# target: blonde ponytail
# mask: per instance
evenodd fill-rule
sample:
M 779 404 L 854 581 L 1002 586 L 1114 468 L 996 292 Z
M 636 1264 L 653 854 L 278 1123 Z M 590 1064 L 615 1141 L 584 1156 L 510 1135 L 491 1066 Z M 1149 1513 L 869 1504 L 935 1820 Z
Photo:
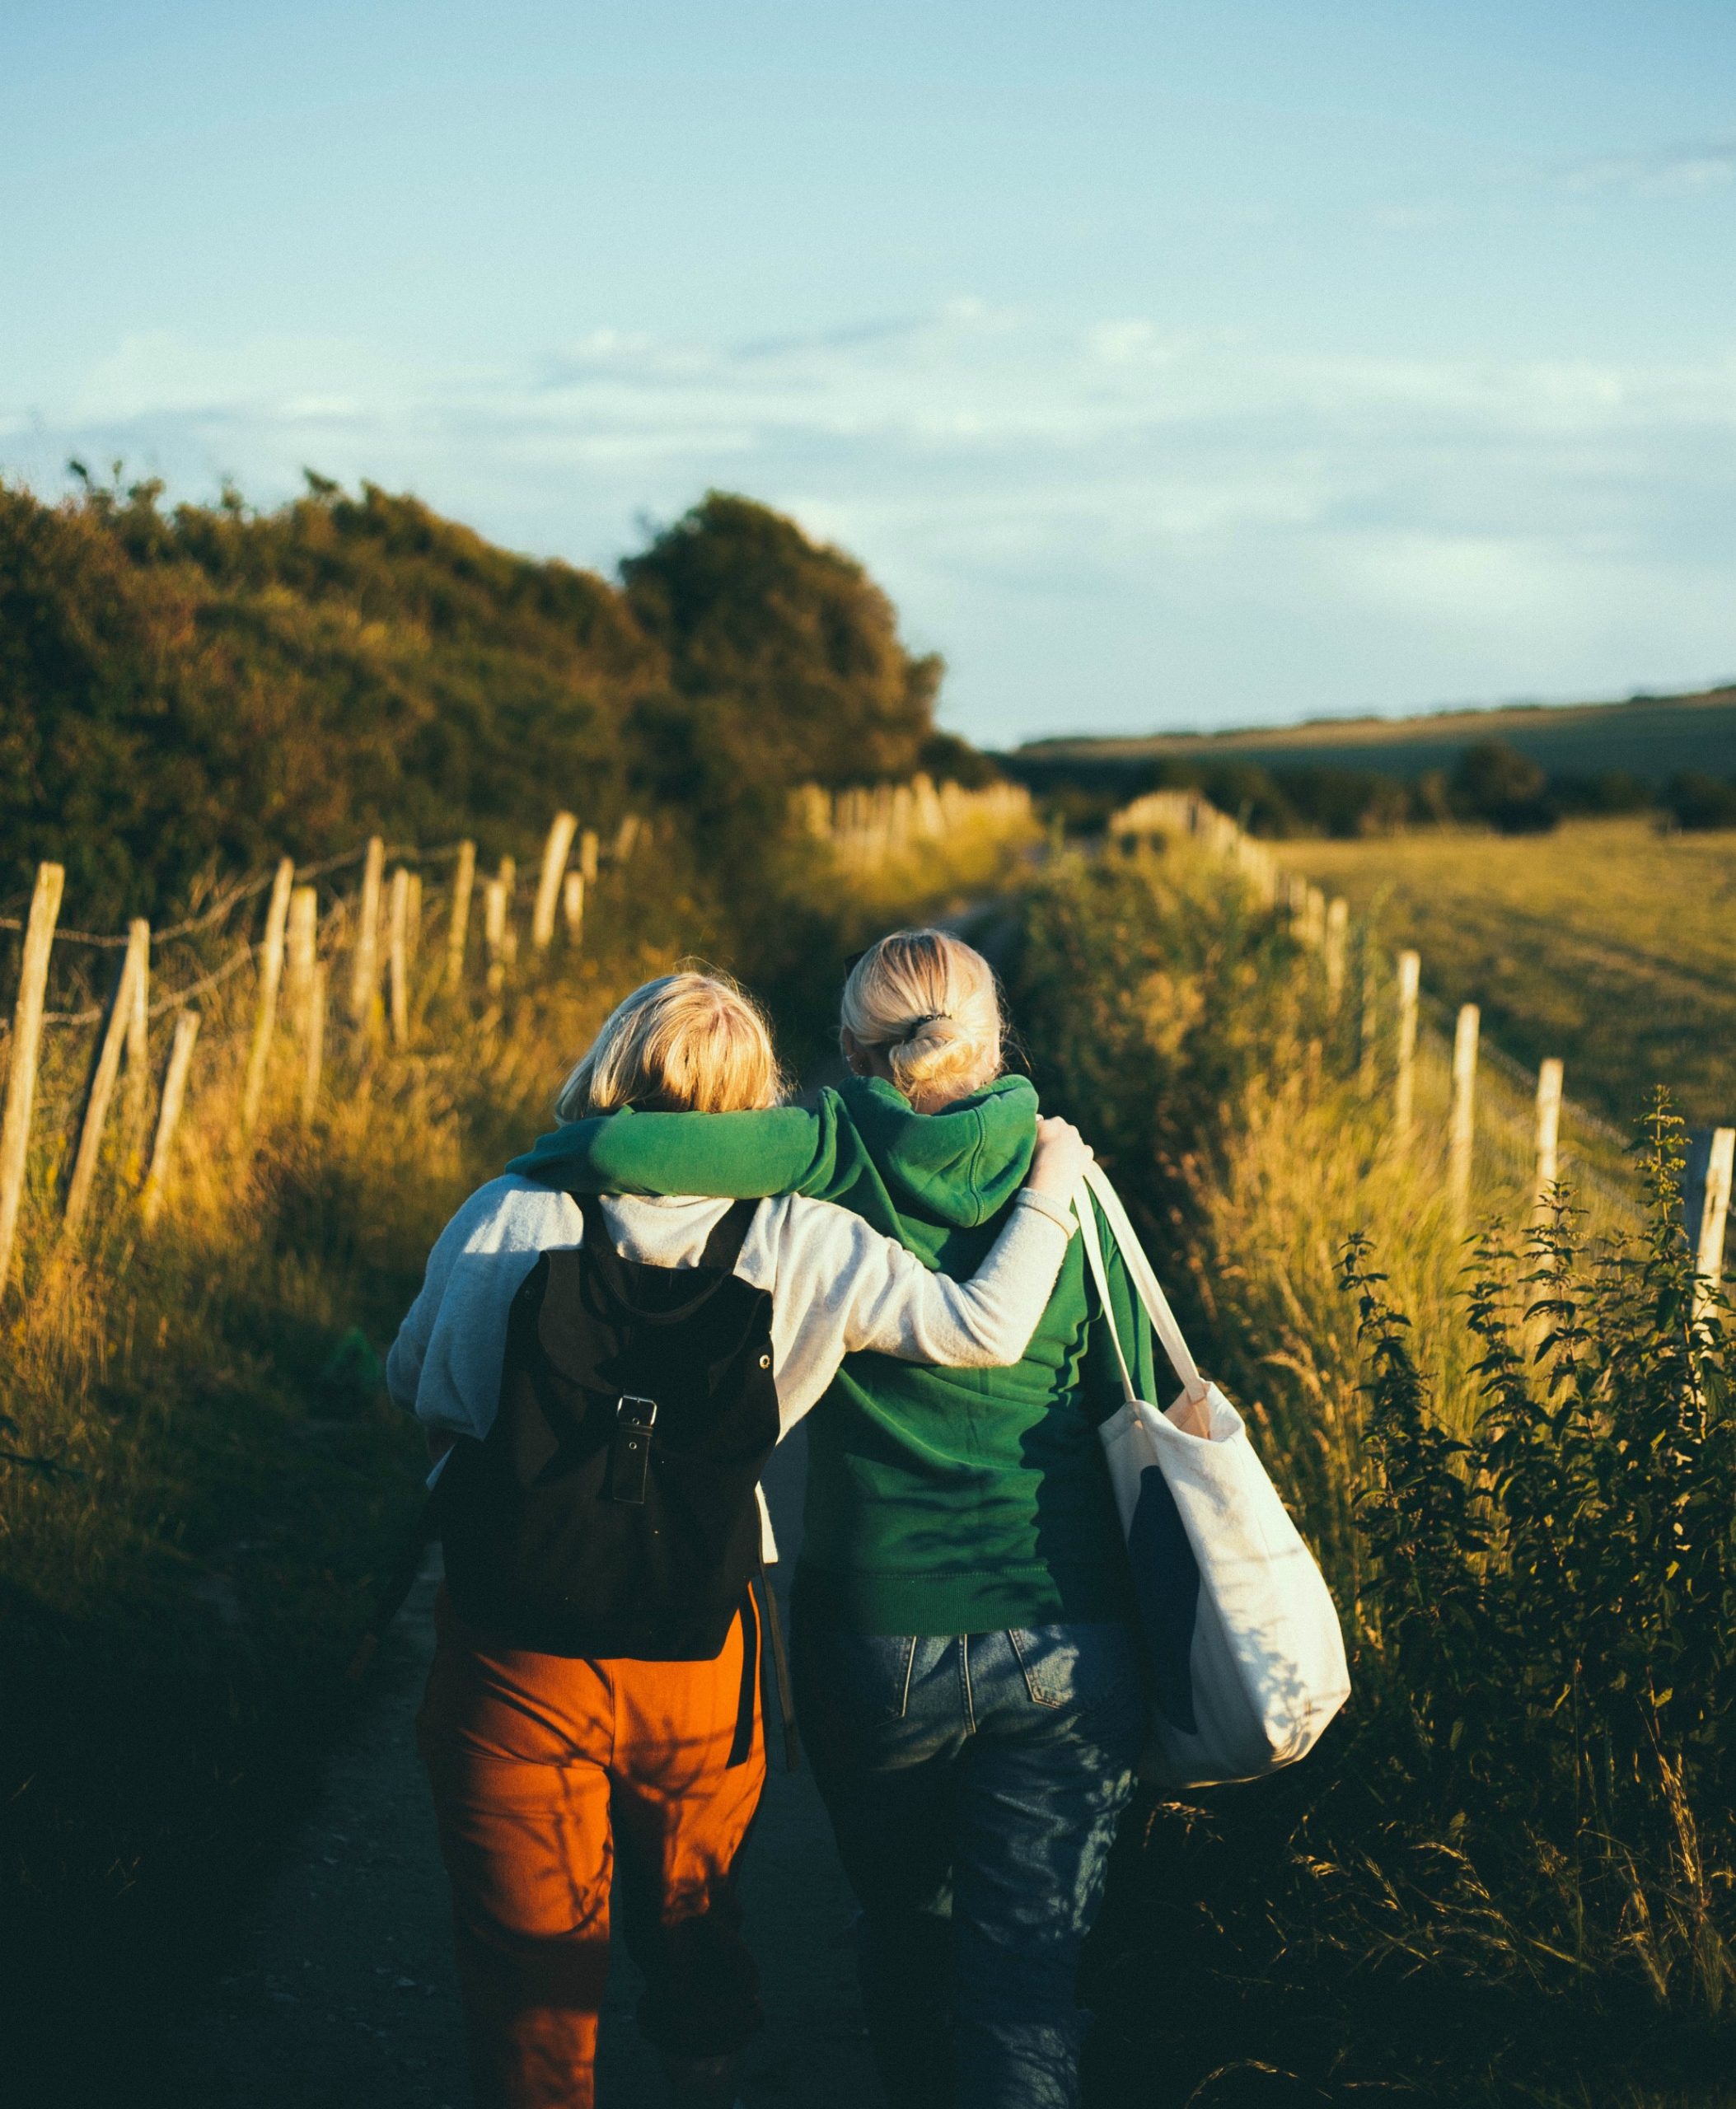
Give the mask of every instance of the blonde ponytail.
M 841 1003 L 841 1025 L 859 1047 L 882 1054 L 897 1087 L 919 1111 L 929 1111 L 981 1088 L 1001 1072 L 1003 1025 L 994 974 L 981 955 L 949 933 L 934 928 L 895 933 L 882 939 L 858 960 L 847 980 Z

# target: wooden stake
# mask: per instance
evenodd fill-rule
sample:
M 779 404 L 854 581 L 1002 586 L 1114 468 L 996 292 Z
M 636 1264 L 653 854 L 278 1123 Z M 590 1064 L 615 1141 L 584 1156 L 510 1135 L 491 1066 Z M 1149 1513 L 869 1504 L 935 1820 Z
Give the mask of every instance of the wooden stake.
M 1409 1139 L 1414 1123 L 1415 1062 L 1420 956 L 1412 949 L 1400 952 L 1397 961 L 1397 1033 L 1394 1111 L 1396 1134 L 1401 1143 Z
M 562 879 L 578 824 L 575 815 L 562 811 L 555 815 L 546 839 L 532 919 L 532 942 L 537 952 L 546 950 L 552 940 Z
M 124 1114 L 125 1176 L 130 1183 L 138 1177 L 146 1129 L 149 1087 L 149 1040 L 150 925 L 142 918 L 129 922 L 129 956 L 136 961 L 131 987 L 126 1043 Z
M 287 967 L 284 994 L 288 1003 L 292 1027 L 298 1039 L 305 1038 L 306 1012 L 317 957 L 318 911 L 316 888 L 310 885 L 295 888 L 291 894 L 287 931 Z
M 147 1229 L 154 1226 L 161 1211 L 174 1135 L 182 1110 L 193 1052 L 200 1023 L 199 1012 L 186 1009 L 178 1015 L 162 1090 L 156 1133 L 142 1199 L 144 1224 Z
M 112 998 L 87 1097 L 79 1139 L 65 1198 L 63 1232 L 68 1238 L 76 1234 L 87 1208 L 99 1163 L 104 1129 L 132 1022 L 133 1006 L 133 984 L 143 965 L 143 947 L 138 938 L 139 924 L 133 925 Z
M 408 980 L 409 872 L 402 865 L 393 872 L 391 891 L 388 961 L 391 1027 L 394 1045 L 402 1050 L 409 1040 Z
M 1373 1096 L 1375 1086 L 1378 1018 L 1378 994 L 1373 951 L 1364 928 L 1360 947 L 1360 1005 L 1358 1082 L 1364 1096 Z
M 585 881 L 583 873 L 576 870 L 569 870 L 564 876 L 563 892 L 563 910 L 569 941 L 576 945 L 582 940 L 585 898 Z
M 475 844 L 467 839 L 460 844 L 454 877 L 451 914 L 448 925 L 446 972 L 446 986 L 455 990 L 461 984 L 475 867 Z
M 630 858 L 639 837 L 641 825 L 639 815 L 629 813 L 624 816 L 618 828 L 613 850 L 614 861 L 624 863 Z
M 1343 897 L 1334 897 L 1327 905 L 1325 918 L 1325 975 L 1329 1009 L 1336 1015 L 1341 1002 L 1345 980 L 1349 912 L 1347 902 Z
M 594 884 L 597 876 L 599 849 L 598 838 L 595 830 L 588 829 L 583 831 L 579 839 L 579 857 L 581 873 L 587 886 Z
M 498 881 L 502 891 L 503 903 L 501 933 L 499 941 L 499 956 L 505 966 L 512 966 L 517 956 L 517 928 L 512 919 L 512 911 L 516 889 L 517 861 L 510 855 L 501 858 Z
M 250 1133 L 256 1122 L 264 1092 L 275 1030 L 278 995 L 283 969 L 285 932 L 294 872 L 292 859 L 281 859 L 273 886 L 260 957 L 260 970 L 255 1022 L 245 1080 L 241 1129 L 244 1135 Z
M 1727 1219 L 1732 1186 L 1733 1163 L 1736 1163 L 1736 1129 L 1725 1127 L 1714 1130 L 1706 1176 L 1705 1194 L 1696 1247 L 1694 1316 L 1696 1321 L 1703 1317 L 1722 1279 Z
M 484 887 L 484 940 L 487 959 L 486 985 L 490 997 L 498 997 L 503 986 L 507 919 L 507 889 L 500 879 L 487 880 Z
M 422 931 L 423 881 L 419 872 L 413 871 L 409 873 L 407 917 L 406 954 L 409 965 L 414 967 L 418 956 Z
M 3 1117 L 0 1115 L 0 1296 L 8 1283 L 24 1185 L 50 953 L 63 889 L 64 867 L 44 862 L 38 868 L 24 942 L 20 985 L 15 1004 Z
M 369 839 L 365 862 L 358 927 L 353 959 L 349 1010 L 353 1022 L 363 1028 L 372 1026 L 377 999 L 379 973 L 378 959 L 378 926 L 384 849 L 383 839 L 377 835 Z
M 316 1111 L 321 1078 L 327 1001 L 327 969 L 323 963 L 316 963 L 311 976 L 302 1032 L 303 1064 L 299 1108 L 302 1128 L 311 1126 Z
M 1313 948 L 1318 948 L 1323 944 L 1326 928 L 1326 901 L 1322 891 L 1317 886 L 1307 884 L 1303 893 L 1303 941 Z
M 1462 1233 L 1468 1215 L 1473 1159 L 1475 1126 L 1475 1087 L 1480 1034 L 1480 1008 L 1468 1003 L 1460 1008 L 1456 1025 L 1453 1063 L 1453 1092 L 1449 1147 L 1448 1191 L 1453 1223 Z
M 1535 1163 L 1533 1209 L 1539 1213 L 1546 1207 L 1549 1190 L 1557 1180 L 1559 1126 L 1565 1070 L 1561 1059 L 1546 1059 L 1540 1067 L 1536 1100 Z

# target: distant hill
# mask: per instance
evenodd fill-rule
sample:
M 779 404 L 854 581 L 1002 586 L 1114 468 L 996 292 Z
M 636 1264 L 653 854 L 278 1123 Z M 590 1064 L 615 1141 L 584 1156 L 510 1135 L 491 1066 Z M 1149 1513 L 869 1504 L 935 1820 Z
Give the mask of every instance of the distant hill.
M 1736 773 L 1736 685 L 1689 694 L 1635 697 L 1623 702 L 1449 711 L 1406 718 L 1367 718 L 1205 734 L 1171 733 L 1140 737 L 1053 738 L 1026 743 L 1011 759 L 1017 764 L 1072 774 L 1081 766 L 1133 771 L 1163 761 L 1209 765 L 1246 761 L 1275 774 L 1301 768 L 1353 769 L 1413 782 L 1433 770 L 1450 771 L 1467 747 L 1498 739 L 1534 760 L 1549 774 L 1591 777 L 1619 771 L 1655 784 L 1687 769 L 1724 777 Z

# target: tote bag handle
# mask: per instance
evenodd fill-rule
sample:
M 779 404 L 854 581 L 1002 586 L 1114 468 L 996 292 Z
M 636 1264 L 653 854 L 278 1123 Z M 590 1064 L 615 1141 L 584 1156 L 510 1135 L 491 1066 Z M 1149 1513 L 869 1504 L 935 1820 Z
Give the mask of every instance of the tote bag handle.
M 1093 1195 L 1102 1207 L 1133 1285 L 1172 1366 L 1190 1401 L 1204 1401 L 1208 1389 L 1117 1193 L 1100 1167 L 1093 1162 L 1087 1167 L 1083 1186 L 1074 1199 L 1087 1260 L 1095 1283 L 1121 1375 L 1126 1401 L 1135 1403 L 1137 1396 L 1116 1322 L 1093 1199 Z

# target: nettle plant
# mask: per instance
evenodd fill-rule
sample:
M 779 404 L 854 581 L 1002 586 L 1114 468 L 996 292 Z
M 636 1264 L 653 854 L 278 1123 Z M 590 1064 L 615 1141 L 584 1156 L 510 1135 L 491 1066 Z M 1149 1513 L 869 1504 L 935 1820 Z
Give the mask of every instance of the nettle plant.
M 1523 1237 L 1491 1228 L 1473 1246 L 1463 1294 L 1481 1404 L 1467 1438 L 1453 1436 L 1432 1412 L 1404 1314 L 1388 1302 L 1366 1237 L 1352 1238 L 1341 1256 L 1342 1286 L 1356 1300 L 1366 1370 L 1368 1480 L 1357 1513 L 1368 1555 L 1360 1618 L 1380 1700 L 1370 1732 L 1428 1804 L 1431 1826 L 1502 1901 L 1512 1938 L 1533 1967 L 1637 1965 L 1659 1999 L 1719 2012 L 1736 1976 L 1736 1433 L 1728 1302 L 1696 1279 L 1681 1218 L 1683 1131 L 1660 1097 L 1640 1144 L 1647 1205 L 1643 1228 L 1625 1241 L 1583 1248 L 1570 1192 L 1556 1189 L 1542 1221 Z

